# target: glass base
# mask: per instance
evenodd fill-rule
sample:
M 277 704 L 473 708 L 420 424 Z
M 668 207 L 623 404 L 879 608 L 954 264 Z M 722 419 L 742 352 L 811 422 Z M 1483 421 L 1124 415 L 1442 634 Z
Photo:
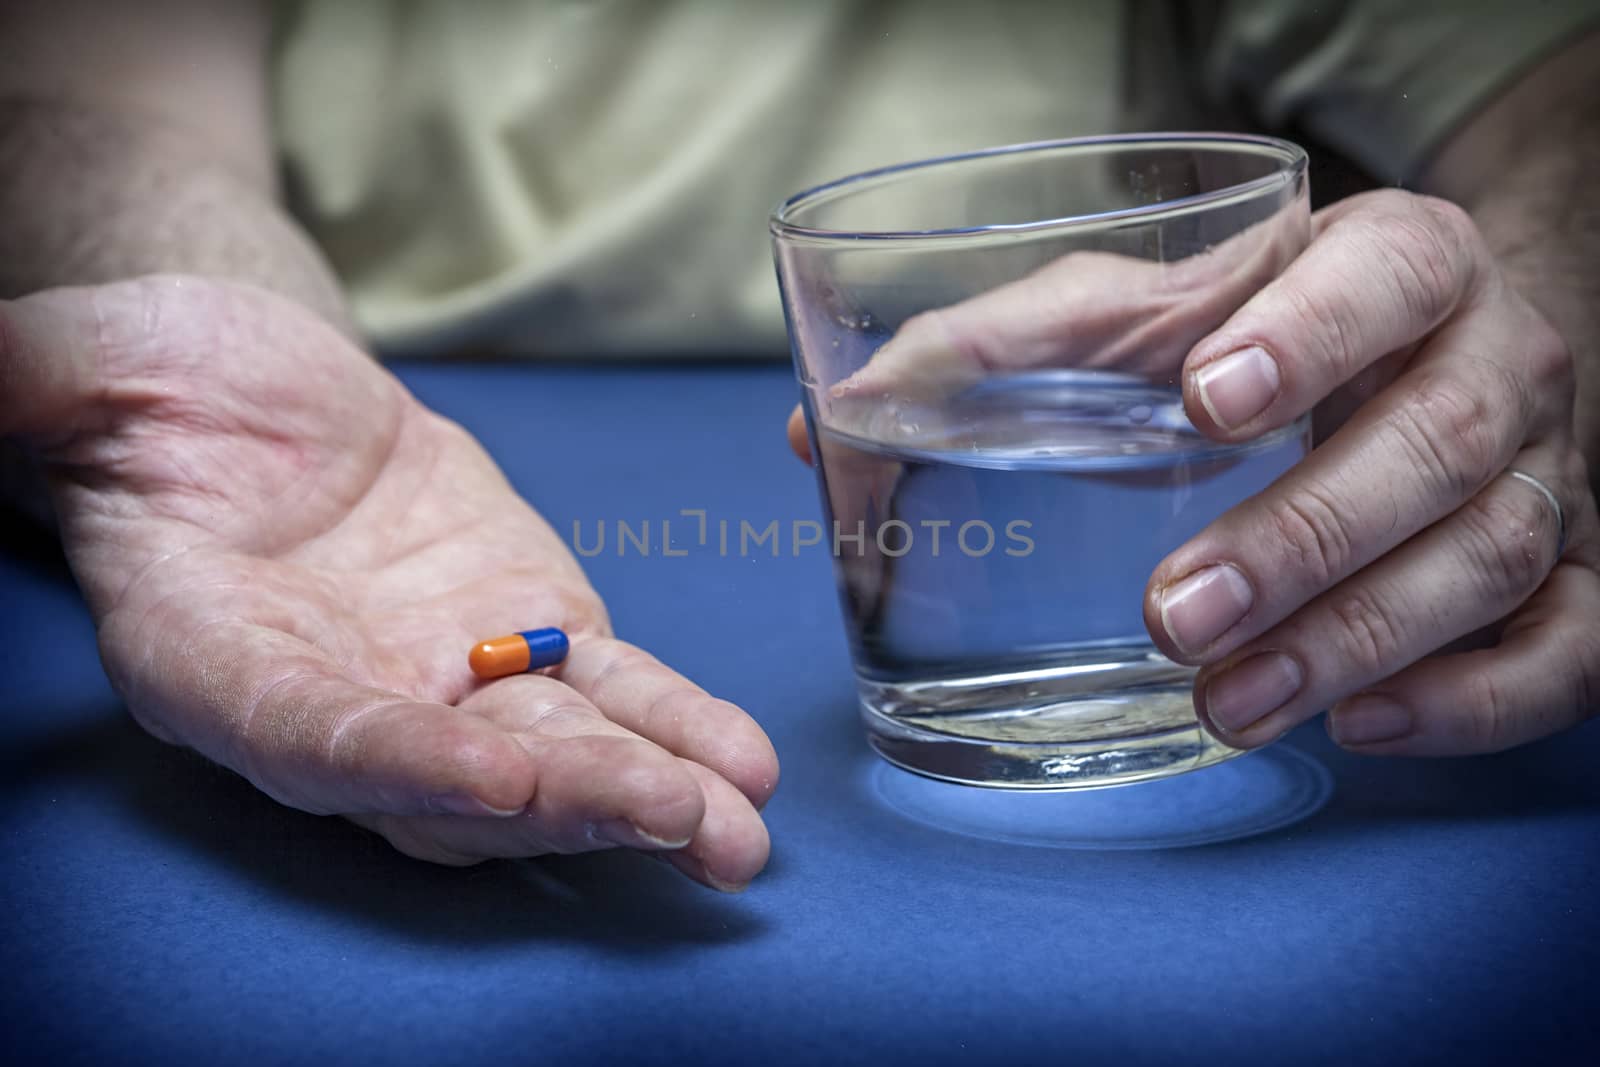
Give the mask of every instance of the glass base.
M 1167 777 L 1218 763 L 1243 752 L 1216 740 L 1197 723 L 1192 702 L 1193 669 L 1172 663 L 1150 648 L 1099 649 L 1091 656 L 1034 669 L 891 683 L 860 679 L 862 714 L 870 744 L 885 759 L 908 770 L 938 779 L 989 787 L 1044 790 L 1105 787 Z

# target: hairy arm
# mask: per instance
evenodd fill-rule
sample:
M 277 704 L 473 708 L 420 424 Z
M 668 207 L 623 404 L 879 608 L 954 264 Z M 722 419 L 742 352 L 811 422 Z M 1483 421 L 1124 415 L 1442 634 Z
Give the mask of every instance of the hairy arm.
M 1421 180 L 1425 190 L 1454 200 L 1469 210 L 1512 284 L 1561 332 L 1572 352 L 1577 380 L 1575 432 L 1593 478 L 1600 474 L 1600 269 L 1600 195 L 1595 192 L 1595 175 L 1600 173 L 1600 32 L 1592 32 L 1546 61 L 1461 128 L 1433 160 Z
M 56 0 L 50 3 L 0 0 L 0 297 L 13 297 L 63 284 L 95 284 L 164 271 L 246 281 L 286 295 L 351 333 L 339 285 L 312 243 L 277 203 L 266 94 L 265 65 L 269 26 L 263 6 L 248 0 Z

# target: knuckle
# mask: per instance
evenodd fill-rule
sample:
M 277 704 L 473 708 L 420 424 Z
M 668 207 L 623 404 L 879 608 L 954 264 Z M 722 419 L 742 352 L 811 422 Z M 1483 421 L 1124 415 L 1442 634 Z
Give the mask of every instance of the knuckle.
M 1435 232 L 1452 245 L 1457 252 L 1470 255 L 1479 233 L 1476 222 L 1468 211 L 1456 202 L 1437 196 L 1407 192 L 1402 192 L 1402 196 L 1429 221 Z
M 1483 376 L 1483 382 L 1472 391 L 1491 417 L 1478 427 L 1487 451 L 1486 461 L 1490 466 L 1488 470 L 1479 472 L 1485 480 L 1492 477 L 1510 461 L 1517 447 L 1527 438 L 1529 429 L 1535 422 L 1541 408 L 1540 392 L 1529 376 L 1494 358 L 1482 358 L 1473 365 L 1473 370 Z
M 1456 202 L 1443 198 L 1424 194 L 1406 193 L 1406 196 L 1418 211 L 1436 240 L 1437 247 L 1448 256 L 1448 268 L 1453 276 L 1459 278 L 1464 267 L 1469 268 L 1479 260 L 1484 245 L 1476 222 L 1468 211 Z
M 1285 495 L 1269 513 L 1271 533 L 1288 557 L 1287 562 L 1300 574 L 1305 575 L 1318 587 L 1326 586 L 1344 573 L 1352 558 L 1351 541 L 1338 507 L 1322 493 L 1312 487 L 1301 487 Z
M 1340 593 L 1329 602 L 1327 610 L 1337 625 L 1335 640 L 1343 666 L 1350 667 L 1370 678 L 1382 675 L 1404 641 L 1406 628 L 1393 609 L 1373 589 L 1355 588 Z
M 1552 537 L 1540 536 L 1547 521 L 1547 504 L 1531 491 L 1503 491 L 1476 496 L 1461 512 L 1469 562 L 1488 591 L 1503 601 L 1518 602 L 1541 583 L 1551 562 L 1544 557 L 1553 550 Z
M 1530 370 L 1529 379 L 1542 397 L 1570 398 L 1575 382 L 1575 362 L 1572 350 L 1565 337 L 1542 315 L 1534 311 L 1528 316 L 1529 322 L 1522 339 Z
M 1364 226 L 1364 234 L 1381 253 L 1377 261 L 1383 265 L 1413 320 L 1432 326 L 1443 320 L 1454 307 L 1466 287 L 1467 278 L 1477 257 L 1473 247 L 1476 231 L 1466 212 L 1449 202 L 1410 194 L 1401 194 L 1402 200 L 1386 209 L 1367 211 L 1352 221 Z
M 1421 381 L 1411 397 L 1396 409 L 1391 424 L 1409 457 L 1430 483 L 1429 488 L 1438 495 L 1455 502 L 1484 486 L 1503 465 L 1506 450 L 1501 441 L 1503 414 L 1495 405 L 1506 402 L 1504 390 L 1470 387 L 1456 378 L 1435 374 Z

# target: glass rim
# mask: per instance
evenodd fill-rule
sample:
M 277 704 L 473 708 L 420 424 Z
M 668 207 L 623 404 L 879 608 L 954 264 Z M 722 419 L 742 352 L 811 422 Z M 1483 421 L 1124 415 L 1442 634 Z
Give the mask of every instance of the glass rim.
M 1168 215 L 1184 214 L 1213 204 L 1251 197 L 1278 187 L 1303 174 L 1308 164 L 1307 151 L 1293 141 L 1262 135 L 1212 132 L 1148 132 L 1127 134 L 1100 135 L 1018 143 L 909 161 L 850 174 L 806 189 L 785 198 L 769 213 L 769 231 L 775 239 L 825 243 L 851 244 L 862 241 L 940 241 L 989 235 L 1057 231 L 1114 223 L 1151 221 Z M 799 225 L 786 216 L 828 194 L 895 175 L 1011 155 L 1021 155 L 1076 148 L 1173 146 L 1197 143 L 1209 146 L 1263 149 L 1278 156 L 1281 166 L 1260 177 L 1211 190 L 1149 204 L 1021 222 L 918 230 L 841 230 Z

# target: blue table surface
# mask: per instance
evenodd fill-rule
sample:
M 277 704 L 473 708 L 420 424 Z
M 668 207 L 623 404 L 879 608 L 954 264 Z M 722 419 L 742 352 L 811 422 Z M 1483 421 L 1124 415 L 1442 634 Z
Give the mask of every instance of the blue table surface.
M 1089 793 L 1022 796 L 936 784 L 886 767 L 868 752 L 856 723 L 847 652 L 825 553 L 726 555 L 693 546 L 684 557 L 603 554 L 585 563 L 622 633 L 751 712 L 771 734 L 783 762 L 782 786 L 767 812 L 775 849 L 768 871 L 737 898 L 707 892 L 635 854 L 615 853 L 444 869 L 409 860 L 344 822 L 282 809 L 233 776 L 141 734 L 102 677 L 88 620 L 64 571 L 35 550 L 0 555 L 0 745 L 5 905 L 0 927 L 0 1039 L 75 1062 L 674 1062 L 981 1063 L 999 1061 L 1464 1062 L 1539 1050 L 1538 1062 L 1594 1061 L 1600 1030 L 1600 728 L 1594 725 L 1500 756 L 1433 762 L 1365 760 L 1339 752 L 1313 723 L 1266 751 L 1165 783 Z M 401 374 L 423 399 L 478 433 L 518 487 L 569 538 L 573 521 L 672 519 L 689 507 L 735 523 L 817 518 L 812 476 L 786 453 L 781 426 L 796 390 L 786 367 L 711 365 L 656 367 L 408 366 Z

